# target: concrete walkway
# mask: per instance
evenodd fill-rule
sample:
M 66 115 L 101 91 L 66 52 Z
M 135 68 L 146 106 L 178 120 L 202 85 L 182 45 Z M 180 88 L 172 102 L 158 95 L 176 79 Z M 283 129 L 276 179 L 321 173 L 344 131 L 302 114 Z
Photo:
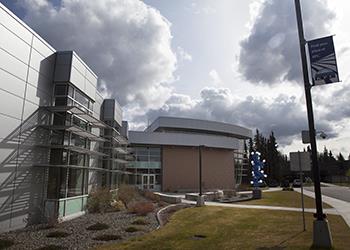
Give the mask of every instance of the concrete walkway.
M 206 201 L 205 204 L 209 206 L 231 207 L 234 208 L 241 208 L 260 209 L 271 210 L 290 211 L 301 212 L 302 210 L 301 208 L 287 207 L 274 206 L 254 205 L 250 205 L 236 204 L 228 203 L 210 202 Z M 335 209 L 331 208 L 329 209 L 324 209 L 325 214 L 333 214 L 337 215 L 339 214 Z M 196 204 L 196 202 L 183 199 L 182 198 L 182 203 L 191 204 Z M 314 209 L 307 208 L 306 207 L 305 212 L 311 213 L 315 213 L 317 211 Z
M 330 205 L 336 210 L 339 215 L 341 215 L 349 227 L 350 227 L 350 202 L 348 202 L 337 199 L 323 195 L 322 196 L 322 201 Z M 304 195 L 314 198 L 315 198 L 315 196 L 314 192 L 310 191 L 304 189 Z M 300 193 L 302 189 L 298 188 L 294 188 L 295 191 Z M 326 208 L 325 210 L 324 208 L 324 213 L 328 213 Z

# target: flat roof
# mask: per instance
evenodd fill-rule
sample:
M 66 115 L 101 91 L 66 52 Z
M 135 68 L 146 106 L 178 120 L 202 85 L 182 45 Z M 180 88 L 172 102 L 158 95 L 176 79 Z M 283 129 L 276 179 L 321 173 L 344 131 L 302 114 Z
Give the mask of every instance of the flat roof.
M 232 124 L 214 121 L 205 120 L 188 118 L 174 117 L 166 117 L 162 116 L 157 118 L 154 122 L 145 129 L 145 132 L 183 132 L 190 133 L 207 134 L 220 135 L 230 137 L 234 137 L 240 139 L 248 139 L 252 137 L 252 130 L 244 127 Z

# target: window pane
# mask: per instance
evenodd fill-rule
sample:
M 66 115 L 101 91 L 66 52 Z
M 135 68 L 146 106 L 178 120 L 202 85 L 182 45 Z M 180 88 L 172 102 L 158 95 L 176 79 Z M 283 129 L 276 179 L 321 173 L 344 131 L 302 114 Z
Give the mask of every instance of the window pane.
M 68 194 L 67 196 L 69 197 L 81 195 L 83 194 L 83 189 L 84 173 L 82 169 L 69 169 L 68 186 Z
M 66 177 L 66 169 L 62 168 L 49 168 L 48 184 L 47 191 L 47 198 L 50 199 L 54 199 L 63 198 L 65 197 Z
M 67 95 L 67 85 L 56 85 L 55 88 L 55 93 L 56 97 L 58 95 Z
M 55 106 L 66 106 L 67 104 L 67 97 L 56 97 L 55 100 Z

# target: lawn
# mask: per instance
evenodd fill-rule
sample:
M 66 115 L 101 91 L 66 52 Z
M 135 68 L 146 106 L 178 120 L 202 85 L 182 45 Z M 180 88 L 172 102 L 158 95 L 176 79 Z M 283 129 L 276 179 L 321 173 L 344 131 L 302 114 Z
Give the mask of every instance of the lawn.
M 256 200 L 252 200 L 238 203 L 236 204 L 257 205 L 277 206 L 292 207 L 301 207 L 301 194 L 297 192 L 293 191 L 275 191 L 273 192 L 263 192 L 262 197 L 262 199 Z M 315 200 L 312 198 L 308 197 L 304 195 L 304 202 L 305 208 L 315 208 Z M 323 207 L 326 208 L 330 208 L 332 207 L 327 204 L 323 203 Z
M 262 250 L 273 249 L 277 250 L 282 249 L 291 249 L 295 250 L 302 249 L 310 249 L 312 242 L 312 224 L 313 218 L 311 213 L 306 214 L 307 231 L 303 233 L 301 214 L 298 212 L 274 211 L 265 210 L 232 208 L 215 207 L 186 208 L 174 214 L 169 223 L 161 229 L 140 237 L 118 244 L 105 245 L 97 249 L 101 250 L 122 249 L 155 249 L 159 250 L 172 249 L 176 250 L 217 249 L 257 249 Z M 335 249 L 350 249 L 350 230 L 341 217 L 331 214 L 328 218 L 330 223 Z

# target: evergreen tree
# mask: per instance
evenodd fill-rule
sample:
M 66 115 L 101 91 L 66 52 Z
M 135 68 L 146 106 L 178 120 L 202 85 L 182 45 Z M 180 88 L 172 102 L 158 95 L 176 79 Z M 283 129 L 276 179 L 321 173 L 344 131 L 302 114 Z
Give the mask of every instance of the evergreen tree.
M 345 160 L 342 154 L 341 155 L 341 151 L 337 157 L 337 160 L 341 162 L 344 162 Z

